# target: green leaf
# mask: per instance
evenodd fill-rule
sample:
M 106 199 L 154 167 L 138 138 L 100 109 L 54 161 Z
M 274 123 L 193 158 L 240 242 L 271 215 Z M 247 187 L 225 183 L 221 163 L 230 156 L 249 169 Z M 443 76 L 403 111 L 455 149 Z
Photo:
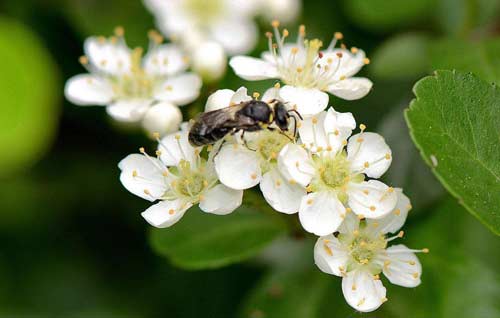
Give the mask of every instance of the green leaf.
M 500 50 L 500 38 L 474 42 L 452 39 L 445 39 L 433 44 L 430 51 L 430 57 L 432 69 L 456 69 L 462 71 L 472 72 L 486 81 L 500 83 L 500 56 L 498 53 Z
M 158 253 L 169 258 L 177 266 L 188 269 L 197 269 L 216 268 L 244 260 L 255 255 L 275 239 L 286 233 L 286 225 L 275 215 L 268 215 L 256 210 L 243 207 L 226 216 L 218 216 L 205 213 L 197 208 L 193 208 L 187 212 L 181 221 L 171 228 L 161 229 L 152 229 L 150 237 L 150 241 L 154 250 Z
M 412 33 L 397 35 L 385 41 L 373 54 L 370 72 L 375 76 L 382 79 L 401 79 L 412 78 L 426 73 L 428 69 L 428 52 L 429 38 L 426 34 Z
M 430 15 L 435 8 L 436 0 L 409 0 L 405 1 L 395 0 L 345 0 L 344 3 L 348 14 L 352 20 L 361 26 L 371 30 L 376 30 L 383 31 L 410 24 L 423 19 Z
M 449 34 L 466 36 L 472 31 L 476 37 L 478 34 L 478 28 L 486 26 L 491 23 L 494 23 L 498 16 L 498 10 L 500 7 L 500 1 L 496 0 L 440 0 L 436 13 L 437 22 L 445 32 Z
M 341 282 L 340 278 L 322 273 L 316 268 L 309 267 L 301 270 L 285 270 L 275 269 L 269 273 L 264 278 L 249 295 L 242 308 L 240 314 L 240 318 L 298 318 L 345 317 L 354 317 L 358 316 L 353 308 L 349 307 L 345 301 L 341 292 Z M 313 262 L 311 249 L 310 261 Z
M 424 78 L 415 85 L 414 91 L 416 96 L 406 113 L 406 118 L 413 139 L 425 161 L 431 166 L 434 173 L 449 192 L 459 199 L 460 203 L 496 234 L 500 234 L 500 164 L 500 121 L 500 91 L 496 86 L 485 83 L 473 75 L 453 71 L 439 71 L 433 76 Z
M 59 80 L 54 63 L 48 52 L 37 37 L 31 30 L 15 21 L 0 16 L 0 59 L 1 63 L 0 90 L 0 144 L 3 150 L 0 159 L 0 176 L 10 175 L 31 165 L 42 156 L 50 145 L 54 136 L 58 118 L 58 108 L 60 99 Z

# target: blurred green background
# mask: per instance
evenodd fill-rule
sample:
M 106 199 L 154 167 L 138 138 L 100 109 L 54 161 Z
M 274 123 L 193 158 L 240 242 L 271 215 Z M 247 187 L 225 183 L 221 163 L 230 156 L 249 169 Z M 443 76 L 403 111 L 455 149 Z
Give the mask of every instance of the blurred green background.
M 374 89 L 366 98 L 355 102 L 333 100 L 336 110 L 352 112 L 358 121 L 383 134 L 393 150 L 395 160 L 385 179 L 390 185 L 404 187 L 413 204 L 402 243 L 418 248 L 429 247 L 432 253 L 419 256 L 423 264 L 423 284 L 415 289 L 396 287 L 387 283 L 389 300 L 378 312 L 362 315 L 346 305 L 340 290 L 341 279 L 320 273 L 313 264 L 312 253 L 314 238 L 284 231 L 265 249 L 259 248 L 246 262 L 213 269 L 194 271 L 179 269 L 148 243 L 150 228 L 139 215 L 149 204 L 129 193 L 119 184 L 117 162 L 140 146 L 154 146 L 140 131 L 129 131 L 112 124 L 103 108 L 77 107 L 64 100 L 63 85 L 68 78 L 84 71 L 78 63 L 85 37 L 94 34 L 109 35 L 117 24 L 125 27 L 129 45 L 146 45 L 146 31 L 154 27 L 154 20 L 139 0 L 1 0 L 0 5 L 0 271 L 0 317 L 246 317 L 250 318 L 339 317 L 463 317 L 500 318 L 500 241 L 461 207 L 448 195 L 423 162 L 409 137 L 402 113 L 412 98 L 412 86 L 420 78 L 436 69 L 456 69 L 473 72 L 487 81 L 500 83 L 500 0 L 371 0 L 305 1 L 299 21 L 307 26 L 309 36 L 329 41 L 334 31 L 344 32 L 346 45 L 364 48 L 372 62 L 362 73 L 374 81 Z M 218 88 L 236 88 L 246 84 L 250 91 L 263 91 L 270 82 L 245 83 L 230 71 L 220 83 L 205 88 L 199 102 L 184 110 L 186 116 L 200 111 L 209 93 Z M 254 55 L 267 47 L 263 35 Z M 268 29 L 268 21 L 259 19 L 261 34 Z M 196 219 L 200 213 L 192 212 L 189 218 Z M 184 221 L 189 232 L 189 220 Z

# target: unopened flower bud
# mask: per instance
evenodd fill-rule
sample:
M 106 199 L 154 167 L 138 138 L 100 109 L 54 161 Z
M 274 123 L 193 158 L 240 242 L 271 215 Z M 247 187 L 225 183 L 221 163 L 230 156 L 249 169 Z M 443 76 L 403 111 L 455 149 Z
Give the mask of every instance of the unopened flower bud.
M 151 107 L 146 113 L 143 119 L 142 124 L 143 128 L 150 134 L 156 132 L 163 136 L 164 135 L 172 132 L 178 130 L 179 126 L 182 121 L 182 114 L 177 106 L 167 102 L 161 102 Z
M 213 82 L 218 80 L 224 75 L 226 71 L 227 57 L 222 46 L 218 43 L 209 41 L 203 43 L 194 49 L 192 56 L 192 66 L 193 70 L 200 74 L 205 82 Z

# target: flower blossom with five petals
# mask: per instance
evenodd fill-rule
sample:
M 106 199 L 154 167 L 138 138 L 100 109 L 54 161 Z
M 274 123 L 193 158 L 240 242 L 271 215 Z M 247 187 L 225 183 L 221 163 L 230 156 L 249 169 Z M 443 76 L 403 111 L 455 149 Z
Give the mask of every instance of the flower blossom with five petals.
M 304 187 L 308 193 L 300 199 L 300 205 L 296 207 L 298 211 L 300 221 L 305 230 L 320 236 L 332 233 L 340 226 L 347 213 L 351 210 L 361 218 L 381 218 L 394 209 L 397 199 L 394 189 L 377 180 L 371 180 L 365 181 L 365 176 L 372 178 L 379 178 L 390 166 L 392 159 L 391 151 L 382 136 L 375 133 L 364 132 L 365 126 L 360 124 L 361 132 L 348 138 L 356 125 L 351 113 L 339 113 L 331 108 L 327 111 L 323 111 L 316 116 L 304 119 L 299 128 L 299 134 L 302 145 L 289 143 L 281 151 L 278 158 L 278 166 L 283 176 L 292 183 L 296 183 Z
M 155 32 L 150 33 L 151 42 L 149 51 L 143 59 L 141 47 L 131 50 L 126 44 L 123 35 L 123 29 L 117 28 L 114 36 L 109 39 L 102 37 L 91 37 L 86 40 L 84 45 L 85 55 L 80 58 L 80 62 L 88 69 L 89 73 L 77 75 L 68 80 L 65 89 L 65 96 L 73 103 L 79 105 L 105 105 L 108 114 L 118 121 L 135 123 L 142 122 L 144 128 L 150 132 L 159 132 L 163 135 L 177 130 L 182 120 L 182 115 L 178 107 L 192 102 L 198 97 L 201 85 L 201 81 L 198 75 L 191 73 L 184 73 L 188 66 L 187 60 L 180 49 L 174 44 L 160 44 L 163 38 Z
M 428 253 L 428 249 L 416 250 L 410 249 L 404 245 L 400 244 L 387 247 L 387 243 L 403 236 L 404 232 L 400 230 L 395 236 L 387 238 L 385 234 L 397 232 L 403 225 L 411 207 L 409 199 L 403 194 L 401 189 L 395 189 L 398 199 L 396 207 L 386 216 L 378 220 L 370 219 L 360 220 L 350 212 L 337 232 L 318 238 L 314 248 L 314 260 L 319 269 L 326 273 L 342 277 L 342 290 L 345 298 L 349 305 L 362 312 L 368 312 L 376 310 L 386 299 L 386 289 L 381 282 L 379 274 L 383 273 L 392 284 L 410 288 L 418 286 L 421 282 L 422 267 L 415 253 L 420 252 Z
M 188 130 L 184 129 L 176 133 L 170 134 L 161 139 L 157 136 L 159 144 L 155 157 L 148 156 L 142 147 L 141 154 L 132 154 L 123 159 L 118 165 L 121 171 L 120 180 L 124 187 L 132 193 L 151 202 L 160 200 L 141 214 L 147 222 L 156 227 L 161 228 L 168 227 L 179 221 L 184 214 L 191 206 L 198 204 L 201 210 L 208 213 L 223 215 L 231 213 L 242 204 L 243 191 L 231 189 L 219 183 L 213 163 L 213 158 L 203 159 L 200 155 L 201 148 L 193 148 L 188 141 Z
M 363 51 L 354 47 L 348 50 L 343 46 L 339 48 L 335 48 L 337 41 L 343 38 L 342 33 L 336 33 L 331 43 L 326 49 L 322 50 L 323 44 L 319 39 L 308 40 L 304 38 L 305 34 L 305 26 L 300 26 L 298 38 L 295 43 L 286 42 L 289 32 L 285 29 L 281 34 L 278 28 L 280 24 L 275 20 L 273 24 L 275 41 L 271 32 L 267 33 L 269 41 L 269 51 L 263 53 L 261 59 L 247 56 L 235 56 L 230 61 L 230 65 L 238 76 L 247 80 L 279 79 L 285 84 L 279 91 L 281 98 L 289 102 L 303 116 L 314 115 L 324 110 L 328 105 L 329 98 L 327 92 L 347 100 L 354 100 L 364 97 L 371 89 L 372 83 L 368 78 L 353 77 L 363 66 L 369 62 Z

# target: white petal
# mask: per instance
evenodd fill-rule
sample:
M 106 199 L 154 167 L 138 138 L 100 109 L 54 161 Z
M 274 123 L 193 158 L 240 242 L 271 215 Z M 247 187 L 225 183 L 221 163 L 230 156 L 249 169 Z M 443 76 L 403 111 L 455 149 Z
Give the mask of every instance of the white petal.
M 309 163 L 309 157 L 307 151 L 301 147 L 295 144 L 287 144 L 280 152 L 278 159 L 278 166 L 280 171 L 283 175 L 288 181 L 293 183 L 295 182 L 305 187 L 309 184 L 315 171 L 313 167 Z
M 257 28 L 253 22 L 242 17 L 235 17 L 233 18 L 229 15 L 226 19 L 222 19 L 211 28 L 212 35 L 216 41 L 222 44 L 228 53 L 229 55 L 242 54 L 249 52 L 255 45 L 257 38 Z
M 189 161 L 192 165 L 196 162 L 197 156 L 195 153 L 195 148 L 190 145 L 188 139 L 188 131 L 182 130 L 181 131 L 174 133 L 168 135 L 161 139 L 158 149 L 161 153 L 160 158 L 165 165 L 170 166 L 175 166 L 179 165 L 180 161 L 183 160 Z
M 237 75 L 242 78 L 249 81 L 277 78 L 279 75 L 275 66 L 272 64 L 263 60 L 251 57 L 245 56 L 236 56 L 230 59 L 229 64 Z
M 338 81 L 328 87 L 328 92 L 336 96 L 346 100 L 356 100 L 361 98 L 367 95 L 370 91 L 373 85 L 371 81 L 366 78 L 358 78 L 354 77 Z
M 373 279 L 373 275 L 368 272 L 362 271 L 354 271 L 348 273 L 347 276 L 342 279 L 342 290 L 347 303 L 352 307 L 361 312 L 370 312 L 376 310 L 385 300 L 386 294 L 386 290 L 381 281 Z
M 349 255 L 347 250 L 343 246 L 337 238 L 330 234 L 330 235 L 318 238 L 314 248 L 314 257 L 315 263 L 319 268 L 322 271 L 326 273 L 338 276 L 342 276 L 347 268 L 347 263 L 349 259 Z
M 247 88 L 243 87 L 240 87 L 231 98 L 230 103 L 231 105 L 235 104 L 239 104 L 239 103 L 251 100 L 252 98 L 248 95 Z
M 121 169 L 120 180 L 125 188 L 132 193 L 142 198 L 150 201 L 154 201 L 160 198 L 166 191 L 168 187 L 165 179 L 162 174 L 166 169 L 158 159 L 154 158 L 148 159 L 144 155 L 136 154 L 132 154 L 121 160 L 118 166 Z
M 208 98 L 205 107 L 205 112 L 213 111 L 216 110 L 230 106 L 231 99 L 235 93 L 233 90 L 227 89 L 220 89 L 211 94 Z
M 178 130 L 180 125 L 182 121 L 182 114 L 178 107 L 168 102 L 161 102 L 156 104 L 148 109 L 144 116 L 142 123 L 144 129 L 151 134 L 156 132 L 163 136 L 167 134 Z
M 167 80 L 158 86 L 155 90 L 155 97 L 162 101 L 168 101 L 178 105 L 184 105 L 192 102 L 199 96 L 200 90 L 202 83 L 200 78 L 198 75 L 191 73 L 186 73 Z
M 265 91 L 261 99 L 261 100 L 265 102 L 269 102 L 273 100 L 280 100 L 281 97 L 280 97 L 279 93 L 280 89 L 275 87 L 273 87 Z
M 360 220 L 355 213 L 347 213 L 347 214 L 344 220 L 338 230 L 341 233 L 352 233 L 357 230 L 359 230 Z
M 277 169 L 272 169 L 272 170 L 264 174 L 260 183 L 260 189 L 265 199 L 273 209 L 279 212 L 290 214 L 298 212 L 302 197 L 306 195 L 306 191 L 302 186 L 295 184 L 291 184 L 283 178 Z
M 333 152 L 337 152 L 343 148 L 343 142 L 352 134 L 352 130 L 356 128 L 356 123 L 354 118 L 351 113 L 341 113 L 337 112 L 331 107 L 327 112 L 325 117 L 323 126 L 328 137 L 329 146 L 331 147 Z
M 93 69 L 100 72 L 115 75 L 126 73 L 130 71 L 131 63 L 131 51 L 121 40 L 114 43 L 108 40 L 103 41 L 96 37 L 89 37 L 84 44 L 84 50 Z
M 327 131 L 324 125 L 327 112 L 323 111 L 313 116 L 304 118 L 301 123 L 298 129 L 300 139 L 305 146 L 309 149 L 315 153 L 319 147 L 325 149 L 329 146 L 328 142 Z
M 231 213 L 242 204 L 243 190 L 235 190 L 227 187 L 221 184 L 214 187 L 206 192 L 203 196 L 203 199 L 200 201 L 199 208 L 205 212 L 210 213 L 221 215 L 225 215 Z
M 244 147 L 233 144 L 226 144 L 215 157 L 215 168 L 221 183 L 233 189 L 237 189 L 239 190 L 251 188 L 259 183 L 261 178 L 261 170 L 258 158 L 254 152 Z
M 290 105 L 290 108 L 296 109 L 301 115 L 305 117 L 317 114 L 322 111 L 328 106 L 328 102 L 329 98 L 327 94 L 319 90 L 314 88 L 310 89 L 309 88 L 297 87 L 286 85 L 280 89 L 280 95 L 282 100 Z
M 342 78 L 349 78 L 359 72 L 364 65 L 365 55 L 364 51 L 359 49 L 355 55 L 348 50 L 344 49 L 335 49 L 331 51 L 326 51 L 321 59 L 316 63 L 323 68 L 327 65 L 328 61 L 330 65 L 334 65 L 339 67 L 331 68 L 333 73 L 331 78 L 336 80 L 340 80 Z M 339 52 L 342 55 L 339 58 Z
M 354 171 L 364 172 L 368 177 L 375 178 L 381 177 L 388 169 L 392 161 L 392 152 L 382 136 L 378 134 L 370 132 L 360 133 L 352 136 L 349 140 L 347 147 L 348 159 L 351 163 L 351 169 Z
M 368 225 L 372 226 L 378 231 L 382 233 L 394 233 L 398 231 L 404 224 L 406 220 L 408 213 L 411 208 L 410 200 L 407 196 L 403 194 L 402 189 L 396 188 L 395 190 L 397 194 L 397 202 L 396 206 L 392 212 L 380 219 L 376 220 L 367 220 Z
M 141 214 L 144 219 L 150 224 L 158 228 L 165 228 L 170 226 L 174 224 L 180 220 L 184 214 L 192 205 L 191 203 L 184 203 L 178 199 L 177 200 L 167 201 L 162 201 L 152 206 L 146 210 Z
M 74 104 L 81 105 L 105 105 L 111 101 L 114 94 L 111 86 L 108 81 L 102 78 L 88 74 L 81 74 L 73 77 L 68 80 L 65 86 L 65 97 Z
M 390 188 L 382 182 L 375 180 L 369 180 L 369 181 L 358 183 L 350 183 L 347 191 L 348 197 L 348 202 L 349 206 L 357 215 L 361 215 L 367 218 L 380 218 L 385 216 L 395 209 L 397 201 L 397 195 L 394 189 Z
M 421 282 L 422 267 L 416 255 L 409 249 L 405 246 L 400 244 L 389 247 L 386 251 L 390 262 L 383 269 L 384 274 L 389 280 L 393 284 L 405 287 L 417 287 Z
M 128 122 L 136 122 L 142 119 L 145 113 L 151 105 L 152 101 L 153 100 L 134 99 L 130 100 L 119 100 L 114 103 L 110 105 L 106 109 L 107 113 L 117 121 Z
M 292 22 L 296 19 L 300 12 L 302 7 L 302 1 L 298 0 L 268 0 L 263 2 L 262 13 L 266 16 L 269 21 L 276 19 L 285 24 Z
M 144 66 L 145 70 L 148 74 L 161 76 L 166 75 L 170 76 L 181 72 L 187 69 L 188 65 L 187 61 L 184 54 L 181 49 L 177 46 L 173 44 L 165 44 L 155 48 L 149 52 L 144 58 Z
M 342 203 L 337 198 L 335 194 L 324 192 L 317 193 L 311 193 L 302 198 L 301 204 L 299 210 L 299 218 L 302 225 L 305 230 L 318 236 L 328 235 L 336 231 L 342 222 L 346 214 L 346 210 Z

